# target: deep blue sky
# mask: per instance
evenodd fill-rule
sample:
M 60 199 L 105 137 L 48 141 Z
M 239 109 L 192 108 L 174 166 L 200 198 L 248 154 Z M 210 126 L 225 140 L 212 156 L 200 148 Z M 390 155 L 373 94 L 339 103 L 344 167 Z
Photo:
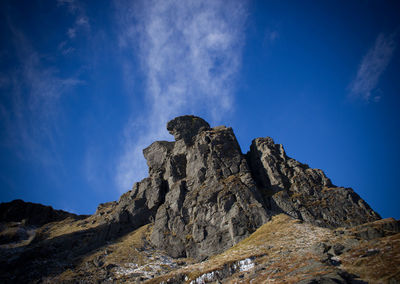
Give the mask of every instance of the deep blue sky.
M 284 145 L 288 155 L 315 168 L 323 169 L 336 185 L 354 188 L 381 216 L 400 218 L 398 176 L 400 156 L 400 91 L 399 70 L 400 6 L 398 1 L 126 1 L 79 1 L 75 0 L 31 1 L 10 1 L 0 2 L 0 202 L 19 198 L 78 213 L 93 213 L 99 203 L 115 200 L 134 183 L 147 175 L 147 167 L 140 151 L 154 140 L 173 139 L 164 128 L 168 120 L 181 114 L 194 114 L 203 117 L 213 126 L 223 124 L 233 127 L 243 151 L 247 151 L 253 138 L 267 136 Z

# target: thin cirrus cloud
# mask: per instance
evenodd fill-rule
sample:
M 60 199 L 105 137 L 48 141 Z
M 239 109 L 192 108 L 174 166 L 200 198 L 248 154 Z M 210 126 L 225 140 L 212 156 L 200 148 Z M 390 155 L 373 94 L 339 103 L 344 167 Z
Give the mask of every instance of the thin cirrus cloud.
M 184 1 L 170 0 L 168 1 L 141 1 L 132 3 L 125 1 L 119 1 L 116 6 L 117 15 L 120 25 L 119 44 L 122 51 L 135 52 L 145 79 L 144 101 L 145 107 L 140 116 L 132 116 L 125 127 L 123 142 L 123 150 L 117 165 L 116 182 L 121 192 L 131 187 L 132 182 L 144 177 L 148 171 L 141 150 L 155 140 L 170 138 L 165 129 L 166 122 L 175 116 L 190 113 L 203 113 L 215 121 L 220 120 L 223 115 L 232 111 L 234 103 L 235 79 L 240 66 L 247 6 L 244 1 Z M 122 68 L 129 73 L 123 75 L 127 86 L 131 85 L 128 81 L 133 80 L 135 67 L 129 67 L 125 61 Z
M 388 35 L 381 34 L 378 35 L 373 47 L 371 47 L 363 58 L 359 66 L 356 77 L 351 84 L 349 96 L 352 98 L 360 98 L 368 102 L 372 100 L 376 102 L 380 100 L 380 95 L 374 96 L 371 94 L 376 88 L 379 82 L 381 76 L 389 64 L 396 46 L 396 33 Z
M 68 38 L 60 43 L 58 47 L 63 55 L 67 55 L 73 52 L 74 48 L 70 46 L 70 41 L 74 40 L 80 32 L 90 32 L 90 24 L 89 19 L 86 13 L 85 9 L 81 3 L 81 2 L 74 0 L 57 0 L 57 5 L 60 7 L 66 7 L 69 13 L 74 16 L 74 23 L 66 30 L 66 34 Z
M 55 151 L 53 151 L 55 146 L 55 139 L 59 131 L 56 123 L 58 114 L 60 111 L 59 100 L 62 95 L 83 82 L 75 77 L 60 78 L 57 74 L 57 69 L 53 67 L 45 67 L 42 61 L 46 57 L 39 53 L 33 48 L 25 34 L 16 28 L 11 24 L 9 24 L 15 53 L 18 65 L 9 72 L 7 79 L 9 83 L 2 90 L 9 94 L 8 97 L 7 108 L 0 104 L 0 113 L 7 136 L 2 138 L 2 143 L 13 145 L 17 145 L 18 155 L 21 159 L 38 161 L 45 165 L 58 163 L 58 159 Z

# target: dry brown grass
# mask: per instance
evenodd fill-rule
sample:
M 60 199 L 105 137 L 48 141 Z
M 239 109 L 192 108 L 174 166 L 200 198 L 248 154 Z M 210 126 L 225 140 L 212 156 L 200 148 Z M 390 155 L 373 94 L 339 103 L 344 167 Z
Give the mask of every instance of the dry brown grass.
M 283 214 L 272 217 L 271 221 L 263 225 L 250 236 L 226 251 L 218 255 L 212 257 L 207 261 L 195 264 L 179 269 L 161 277 L 152 280 L 147 283 L 157 283 L 181 275 L 186 275 L 189 282 L 206 273 L 220 270 L 227 266 L 247 258 L 253 258 L 255 263 L 264 264 L 269 268 L 259 272 L 252 283 L 268 283 L 268 281 L 283 279 L 289 283 L 295 283 L 302 279 L 306 278 L 308 274 L 324 274 L 330 270 L 325 269 L 318 271 L 306 269 L 300 273 L 294 273 L 295 271 L 307 266 L 309 260 L 316 257 L 307 252 L 310 246 L 324 237 L 330 231 L 327 229 L 319 228 L 308 224 L 304 224 L 300 221 Z M 228 284 L 230 280 L 237 284 L 237 276 L 242 272 L 237 272 L 226 280 Z M 242 282 L 245 283 L 250 280 L 243 279 Z
M 323 187 L 322 190 L 322 192 L 334 191 L 340 189 L 337 187 Z
M 187 277 L 187 283 L 206 273 L 220 271 L 225 267 L 231 267 L 240 260 L 251 258 L 258 271 L 237 271 L 225 279 L 223 283 L 296 283 L 304 279 L 309 279 L 336 271 L 337 267 L 321 262 L 320 255 L 316 255 L 311 247 L 317 243 L 322 242 L 330 244 L 341 243 L 354 236 L 345 234 L 335 235 L 332 230 L 311 225 L 282 214 L 274 217 L 248 237 L 226 251 L 203 262 L 195 263 L 188 260 L 184 260 L 188 265 L 171 271 L 168 267 L 161 272 L 161 276 L 150 279 L 145 283 L 158 283 L 172 279 Z M 400 234 L 369 241 L 360 241 L 357 246 L 339 256 L 342 265 L 338 267 L 359 276 L 363 280 L 373 283 L 389 283 L 390 278 L 399 280 L 400 254 Z M 134 263 L 145 266 L 154 261 L 149 258 L 148 252 L 140 250 L 151 234 L 151 226 L 146 225 L 116 241 L 116 242 L 87 255 L 82 261 L 78 269 L 65 271 L 62 279 L 76 279 L 85 273 L 97 273 L 84 268 L 86 262 L 91 262 L 99 256 L 103 257 L 104 265 L 113 263 L 122 267 L 128 263 Z M 380 251 L 374 255 L 365 255 L 372 248 Z M 351 229 L 342 229 L 354 232 L 365 228 L 361 226 Z M 117 276 L 116 281 L 130 281 L 123 276 Z M 379 221 L 370 226 L 380 226 Z M 104 251 L 109 251 L 105 256 Z M 186 238 L 192 238 L 189 234 Z
M 364 241 L 357 247 L 345 254 L 341 258 L 343 268 L 350 272 L 358 275 L 363 279 L 368 280 L 369 283 L 388 283 L 391 278 L 400 281 L 400 234 L 393 235 L 378 240 Z M 379 253 L 368 256 L 368 250 L 375 250 Z
M 82 278 L 86 275 L 91 275 L 95 276 L 101 268 L 96 267 L 92 265 L 87 265 L 87 263 L 92 264 L 95 259 L 101 257 L 104 263 L 102 267 L 104 267 L 110 264 L 114 264 L 123 266 L 126 263 L 137 263 L 138 265 L 142 265 L 146 263 L 146 259 L 141 251 L 145 241 L 151 232 L 151 225 L 145 225 L 110 244 L 100 248 L 85 255 L 73 270 L 69 269 L 58 276 L 56 280 L 61 282 L 66 281 L 66 282 Z
M 70 234 L 75 232 L 82 231 L 93 228 L 97 227 L 99 225 L 97 222 L 93 222 L 95 219 L 94 215 L 83 220 L 77 220 L 69 217 L 61 221 L 49 223 L 45 225 L 38 230 L 38 234 L 42 235 L 46 239 L 51 239 L 60 236 Z
M 107 250 L 110 251 L 105 260 L 106 263 L 121 264 L 127 263 L 134 262 L 140 265 L 144 265 L 146 261 L 143 256 L 143 255 L 140 251 L 144 244 L 144 242 L 151 229 L 150 225 L 146 225 L 141 227 L 133 232 L 123 237 L 107 247 Z

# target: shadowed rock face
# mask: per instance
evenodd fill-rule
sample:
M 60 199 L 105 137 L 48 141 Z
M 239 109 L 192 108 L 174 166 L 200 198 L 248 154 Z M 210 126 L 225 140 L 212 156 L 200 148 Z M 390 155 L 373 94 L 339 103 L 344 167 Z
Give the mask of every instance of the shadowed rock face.
M 212 129 L 196 128 L 199 132 L 190 131 L 192 137 L 191 144 L 186 144 L 185 135 L 175 129 L 175 137 L 183 137 L 172 143 L 154 143 L 144 151 L 150 170 L 150 176 L 164 181 L 167 186 L 167 191 L 164 203 L 158 208 L 156 216 L 151 240 L 157 247 L 167 250 L 169 254 L 175 257 L 186 256 L 201 259 L 230 247 L 268 220 L 269 216 L 263 205 L 263 201 L 251 177 L 249 169 L 231 128 L 221 127 Z M 180 124 L 179 118 L 175 118 L 175 123 Z
M 82 218 L 87 216 L 78 216 L 74 214 L 61 210 L 55 210 L 51 207 L 29 202 L 25 202 L 21 200 L 15 200 L 5 203 L 0 203 L 0 222 L 22 222 L 26 225 L 30 225 L 39 226 L 50 222 L 59 221 L 69 217 L 76 218 Z
M 201 118 L 191 115 L 187 115 L 185 116 L 181 116 L 174 119 L 167 123 L 167 129 L 174 137 L 176 141 L 183 139 L 187 145 L 193 143 L 193 137 L 200 133 L 201 131 L 210 129 L 209 124 Z
M 172 257 L 180 257 L 185 256 L 202 259 L 230 247 L 246 236 L 250 234 L 269 219 L 269 215 L 263 205 L 263 200 L 254 183 L 246 162 L 231 128 L 219 127 L 211 129 L 208 124 L 200 118 L 192 116 L 183 116 L 175 119 L 168 123 L 168 129 L 176 138 L 176 142 L 156 141 L 143 151 L 149 167 L 149 177 L 134 185 L 132 190 L 123 195 L 113 211 L 113 220 L 117 223 L 122 222 L 121 215 L 134 227 L 140 219 L 140 223 L 154 221 L 154 225 L 151 237 L 152 242 L 156 247 L 166 250 Z M 140 218 L 136 217 L 138 211 L 143 212 Z
M 95 214 L 88 216 L 78 216 L 37 204 L 16 201 L 6 204 L 0 204 L 0 283 L 64 283 L 63 280 L 53 282 L 51 277 L 63 277 L 65 270 L 75 274 L 71 283 L 80 282 L 96 283 L 95 278 L 105 282 L 113 279 L 119 281 L 121 266 L 114 265 L 114 260 L 106 265 L 102 262 L 114 253 L 120 260 L 121 252 L 126 250 L 129 257 L 138 252 L 126 236 L 133 236 L 144 228 L 147 233 L 140 238 L 144 242 L 140 247 L 143 252 L 138 259 L 124 260 L 126 265 L 138 262 L 145 254 L 148 262 L 156 259 L 152 253 L 166 253 L 173 257 L 188 257 L 201 260 L 225 251 L 247 237 L 254 238 L 257 233 L 252 234 L 265 223 L 269 229 L 264 231 L 266 255 L 271 253 L 269 246 L 275 246 L 279 257 L 283 255 L 276 243 L 287 235 L 288 243 L 284 245 L 294 252 L 293 246 L 315 241 L 315 232 L 319 231 L 321 240 L 329 238 L 326 232 L 333 231 L 325 228 L 349 227 L 338 229 L 339 236 L 372 240 L 397 234 L 399 229 L 398 220 L 387 221 L 364 224 L 381 218 L 352 189 L 334 186 L 321 170 L 313 169 L 287 156 L 282 145 L 276 144 L 270 137 L 254 139 L 247 154 L 243 154 L 231 128 L 222 126 L 212 128 L 202 119 L 193 115 L 174 118 L 166 127 L 175 138 L 174 142 L 156 141 L 143 150 L 149 169 L 149 176 L 136 184 L 117 201 L 100 204 Z M 340 274 L 313 279 L 306 283 L 337 281 L 348 282 Z M 344 252 L 346 241 L 331 248 L 335 254 Z M 275 220 L 294 220 L 290 217 L 308 222 L 295 221 L 288 230 L 286 221 L 281 224 Z M 103 249 L 124 242 L 123 250 Z M 257 244 L 252 252 L 255 258 L 262 257 Z M 270 262 L 266 260 L 259 265 L 265 267 L 273 263 L 279 264 L 283 259 Z M 292 235 L 291 228 L 303 228 L 301 235 Z M 231 265 L 239 263 L 227 261 L 223 267 L 232 273 Z M 332 255 L 323 249 L 322 257 L 330 261 Z M 96 258 L 92 261 L 87 261 L 88 254 Z M 312 225 L 319 226 L 318 230 L 309 230 Z M 268 230 L 281 230 L 270 234 Z M 284 265 L 277 270 L 287 270 Z M 184 282 L 185 276 L 176 282 Z M 135 281 L 144 280 L 138 276 Z M 383 243 L 381 247 L 391 247 Z M 275 233 L 282 236 L 274 238 Z
M 363 200 L 350 188 L 346 188 L 334 186 L 329 178 L 327 178 L 322 170 L 309 168 L 309 166 L 301 163 L 287 156 L 282 145 L 274 143 L 272 139 L 268 137 L 254 139 L 247 155 L 248 162 L 252 170 L 252 174 L 259 190 L 264 197 L 271 211 L 275 213 L 280 211 L 294 217 L 320 226 L 333 228 L 341 226 L 348 227 L 380 219 L 380 216 L 370 208 L 368 204 Z
M 353 226 L 381 218 L 351 189 L 334 186 L 321 170 L 311 169 L 306 165 L 287 157 L 282 145 L 277 144 L 269 137 L 255 139 L 246 155 L 242 153 L 232 129 L 224 126 L 210 128 L 208 123 L 199 117 L 191 116 L 180 116 L 167 123 L 167 128 L 175 138 L 175 142 L 158 141 L 143 150 L 149 169 L 149 177 L 135 184 L 132 190 L 123 195 L 111 211 L 112 219 L 116 227 L 112 232 L 118 232 L 127 226 L 134 228 L 155 221 L 150 241 L 158 248 L 164 250 L 174 257 L 190 257 L 202 259 L 225 250 L 253 232 L 274 215 L 281 213 L 324 227 Z

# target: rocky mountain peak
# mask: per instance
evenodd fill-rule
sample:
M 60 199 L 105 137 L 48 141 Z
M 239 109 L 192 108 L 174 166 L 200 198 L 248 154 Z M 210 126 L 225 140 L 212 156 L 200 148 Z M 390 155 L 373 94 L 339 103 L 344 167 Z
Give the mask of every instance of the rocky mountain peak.
M 187 115 L 183 116 L 180 116 L 168 122 L 167 129 L 169 133 L 173 135 L 176 141 L 183 139 L 187 145 L 192 143 L 192 138 L 201 132 L 201 131 L 210 129 L 210 125 L 206 121 L 199 117 L 191 115 Z
M 321 170 L 312 168 L 287 156 L 282 145 L 276 144 L 270 137 L 254 139 L 247 154 L 243 154 L 232 129 L 224 126 L 211 128 L 208 123 L 199 117 L 186 115 L 176 118 L 167 123 L 167 129 L 175 138 L 176 142 L 157 141 L 142 151 L 149 167 L 149 177 L 135 184 L 132 190 L 123 195 L 111 211 L 114 233 L 122 231 L 127 227 L 138 227 L 148 223 L 154 222 L 151 239 L 153 245 L 174 257 L 188 257 L 202 259 L 229 248 L 250 234 L 276 214 L 284 213 L 298 219 L 320 226 L 327 227 L 352 226 L 381 218 L 351 189 L 334 186 Z
M 5 260 L 12 268 L 29 266 L 32 271 L 39 269 L 44 273 L 49 271 L 47 257 L 56 258 L 60 262 L 50 269 L 57 271 L 69 265 L 67 259 L 74 258 L 79 259 L 88 252 L 100 250 L 103 246 L 139 230 L 146 231 L 146 248 L 164 253 L 170 257 L 203 260 L 237 245 L 247 237 L 252 238 L 258 229 L 277 216 L 286 216 L 274 220 L 291 220 L 320 228 L 321 232 L 339 227 L 350 228 L 381 219 L 353 189 L 335 186 L 322 170 L 314 169 L 289 157 L 282 146 L 269 137 L 254 139 L 247 154 L 243 154 L 232 128 L 224 126 L 211 127 L 206 121 L 196 116 L 186 115 L 171 120 L 167 125 L 167 129 L 175 138 L 174 142 L 156 141 L 143 150 L 149 169 L 149 176 L 134 184 L 132 189 L 122 195 L 118 201 L 101 204 L 91 217 L 76 217 L 57 212 L 49 217 L 49 221 L 61 221 L 44 225 L 32 238 L 31 245 L 14 261 Z M 19 208 L 14 204 L 3 205 L 0 216 L 7 222 L 16 216 L 21 219 L 35 212 L 46 212 L 50 210 L 23 204 Z M 31 265 L 30 256 L 39 252 L 43 257 L 43 262 Z M 10 240 L 22 225 L 18 223 L 13 225 Z M 107 253 L 101 259 L 96 258 L 95 265 L 100 266 Z M 25 229 L 32 233 L 37 229 L 29 227 Z M 12 256 L 16 251 L 12 249 L 6 252 Z M 379 234 L 367 231 L 367 235 Z

